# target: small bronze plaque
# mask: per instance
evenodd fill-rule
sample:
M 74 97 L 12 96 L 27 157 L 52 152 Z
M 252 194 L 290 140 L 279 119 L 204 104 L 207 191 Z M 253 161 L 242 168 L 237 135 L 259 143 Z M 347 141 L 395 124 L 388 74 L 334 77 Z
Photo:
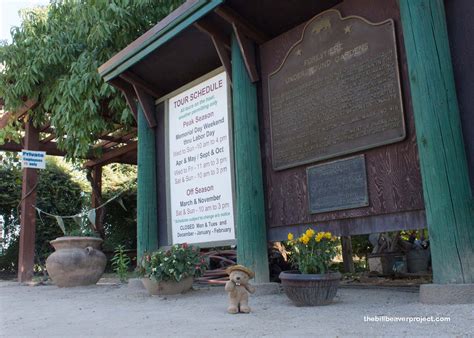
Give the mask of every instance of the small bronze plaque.
M 269 100 L 272 142 L 273 168 L 279 170 L 399 141 L 405 138 L 405 132 L 394 26 L 394 22 L 390 19 L 380 23 L 371 23 L 361 17 L 351 16 L 343 18 L 337 10 L 327 10 L 309 21 L 304 29 L 301 40 L 290 48 L 281 66 L 269 76 Z
M 314 166 L 307 169 L 307 176 L 309 200 L 309 209 L 312 214 L 330 211 L 357 208 L 369 205 L 365 161 L 364 155 L 357 156 L 319 165 Z

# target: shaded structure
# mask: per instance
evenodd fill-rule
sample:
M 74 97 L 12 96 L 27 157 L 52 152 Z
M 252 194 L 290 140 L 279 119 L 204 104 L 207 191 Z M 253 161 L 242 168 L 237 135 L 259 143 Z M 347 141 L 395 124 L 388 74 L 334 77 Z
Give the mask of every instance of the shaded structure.
M 91 184 L 92 190 L 91 203 L 93 209 L 102 204 L 102 166 L 113 163 L 136 164 L 136 152 L 137 148 L 136 133 L 136 127 L 128 127 L 116 125 L 116 129 L 98 136 L 96 144 L 91 146 L 90 155 L 86 156 L 87 161 L 85 165 L 89 172 L 88 178 Z M 20 242 L 18 268 L 18 282 L 30 281 L 33 275 L 34 261 L 36 210 L 36 191 L 38 180 L 38 169 L 26 168 L 23 171 L 20 220 L 21 224 L 20 233 Z M 49 123 L 36 128 L 28 118 L 28 112 L 36 106 L 37 100 L 28 100 L 16 112 L 5 112 L 0 118 L 0 129 L 5 127 L 12 120 L 18 120 L 23 124 L 24 132 L 24 138 L 18 143 L 10 141 L 0 146 L 0 151 L 20 152 L 24 150 L 32 150 L 45 151 L 47 155 L 60 156 L 66 156 L 66 153 L 58 148 L 53 126 Z M 103 209 L 98 209 L 95 225 L 99 232 L 103 237 Z M 0 102 L 1 109 L 4 103 Z
M 235 180 L 236 184 L 235 205 L 238 257 L 239 263 L 254 268 L 258 281 L 267 281 L 266 240 L 284 240 L 288 231 L 300 231 L 311 224 L 343 236 L 346 257 L 350 251 L 349 235 L 386 231 L 430 227 L 435 283 L 472 283 L 474 276 L 474 263 L 472 249 L 474 243 L 472 197 L 468 174 L 474 170 L 466 162 L 466 149 L 473 147 L 472 127 L 464 126 L 464 140 L 460 119 L 468 120 L 469 102 L 459 112 L 450 56 L 447 23 L 456 21 L 453 16 L 446 17 L 443 1 L 377 1 L 373 0 L 313 1 L 296 4 L 286 1 L 189 0 L 98 69 L 105 80 L 123 91 L 131 107 L 138 115 L 139 155 L 139 175 L 138 236 L 147 250 L 168 244 L 167 175 L 166 163 L 167 141 L 166 108 L 159 99 L 222 66 L 232 84 L 232 112 Z M 341 34 L 346 40 L 357 20 L 365 22 L 365 27 L 378 26 L 388 22 L 387 28 L 393 32 L 394 48 L 391 55 L 381 54 L 382 62 L 393 62 L 398 69 L 401 102 L 403 109 L 403 133 L 386 141 L 335 153 L 332 159 L 322 156 L 312 162 L 274 168 L 271 162 L 275 139 L 272 122 L 271 74 L 278 70 L 290 53 L 295 60 L 306 52 L 313 53 L 303 59 L 306 65 L 314 64 L 319 67 L 288 75 L 287 82 L 298 81 L 324 67 L 318 60 L 344 52 L 344 58 L 362 54 L 368 49 L 363 44 L 351 50 L 335 49 L 319 54 L 316 49 L 292 48 L 302 41 L 305 28 L 311 26 L 309 35 L 330 34 L 334 25 L 331 20 L 341 20 L 348 23 Z M 335 162 L 349 153 L 361 156 L 365 164 L 359 175 L 367 175 L 367 195 L 362 204 L 354 207 L 309 211 L 309 191 L 318 183 L 307 179 L 308 166 L 322 162 L 336 168 Z M 369 133 L 380 125 L 387 126 L 392 121 L 381 119 L 376 124 L 364 126 Z M 298 124 L 291 111 L 285 111 L 289 129 Z M 456 26 L 451 34 L 465 45 L 469 45 Z M 375 59 L 367 59 L 368 70 L 383 79 L 379 69 L 370 65 Z M 355 92 L 348 99 L 349 105 L 354 103 L 363 92 Z M 460 1 L 457 8 L 469 8 L 469 1 Z M 471 86 L 462 79 L 455 84 L 462 88 Z M 340 138 L 345 139 L 350 134 L 342 133 Z M 365 98 L 369 97 L 378 91 L 374 89 Z M 378 47 L 376 39 L 369 42 Z

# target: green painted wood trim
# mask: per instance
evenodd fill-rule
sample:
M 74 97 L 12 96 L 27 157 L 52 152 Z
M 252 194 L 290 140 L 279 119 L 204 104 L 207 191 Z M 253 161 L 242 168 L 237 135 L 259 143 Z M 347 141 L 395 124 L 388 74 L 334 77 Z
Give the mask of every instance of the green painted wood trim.
M 154 128 L 149 128 L 141 106 L 142 105 L 138 104 L 138 122 L 138 148 L 137 155 L 138 167 L 137 198 L 137 256 L 138 262 L 145 251 L 149 252 L 158 249 L 158 224 L 157 203 L 156 152 L 156 140 Z
M 256 274 L 255 278 L 256 282 L 268 282 L 269 278 L 264 197 L 258 119 L 257 102 L 257 92 L 256 85 L 252 83 L 247 72 L 245 65 L 236 37 L 232 35 L 232 69 L 233 91 L 234 152 L 236 203 L 236 213 L 237 259 L 238 263 L 251 268 Z
M 154 36 L 142 44 L 138 46 L 116 63 L 105 69 L 101 70 L 100 75 L 105 79 L 103 80 L 108 81 L 116 77 L 129 68 L 143 59 L 159 47 L 175 37 L 178 34 L 198 20 L 212 11 L 225 1 L 223 0 L 203 0 L 178 17 Z
M 463 140 L 446 24 L 446 18 L 443 0 L 399 0 L 400 12 L 404 35 L 416 129 L 425 204 L 431 247 L 434 278 L 434 283 L 474 283 L 474 204 L 469 182 L 467 163 Z

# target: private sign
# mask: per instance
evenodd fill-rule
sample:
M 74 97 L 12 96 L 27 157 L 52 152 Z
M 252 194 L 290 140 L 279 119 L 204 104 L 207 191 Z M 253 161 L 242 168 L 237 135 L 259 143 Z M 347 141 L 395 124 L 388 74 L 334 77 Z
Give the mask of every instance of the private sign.
M 45 164 L 46 152 L 42 151 L 38 151 L 22 150 L 21 154 L 21 158 L 22 168 L 26 168 L 45 169 Z

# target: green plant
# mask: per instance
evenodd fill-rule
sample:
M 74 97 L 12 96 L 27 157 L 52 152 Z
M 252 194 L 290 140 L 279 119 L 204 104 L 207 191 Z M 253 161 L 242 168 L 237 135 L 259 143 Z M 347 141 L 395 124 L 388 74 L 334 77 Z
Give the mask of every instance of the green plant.
M 198 277 L 204 272 L 206 267 L 205 260 L 201 256 L 198 248 L 184 243 L 182 244 L 174 244 L 169 250 L 161 249 L 150 254 L 145 252 L 138 267 L 138 272 L 140 276 L 152 279 L 152 278 L 159 282 L 170 280 L 179 281 L 189 276 Z
M 320 232 L 316 233 L 313 229 L 308 228 L 299 238 L 295 239 L 292 233 L 288 233 L 289 247 L 289 255 L 291 263 L 303 274 L 323 274 L 328 272 L 331 262 L 336 255 L 336 238 L 332 236 L 330 232 Z
M 126 282 L 127 278 L 128 269 L 129 269 L 131 262 L 131 260 L 129 256 L 125 253 L 125 249 L 123 245 L 118 245 L 115 250 L 115 253 L 112 259 L 112 266 L 115 272 L 118 276 L 121 282 Z

